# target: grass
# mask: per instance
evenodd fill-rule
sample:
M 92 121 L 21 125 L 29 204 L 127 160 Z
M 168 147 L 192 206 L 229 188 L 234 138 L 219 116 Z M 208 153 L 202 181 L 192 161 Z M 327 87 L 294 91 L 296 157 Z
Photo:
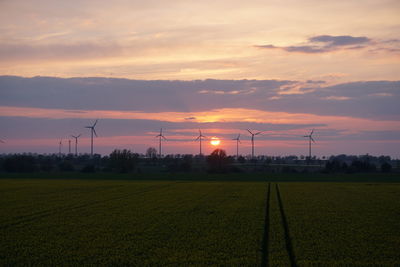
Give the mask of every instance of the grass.
M 400 264 L 400 255 L 397 249 L 400 245 L 400 183 L 362 182 L 281 182 L 195 181 L 193 177 L 185 176 L 194 180 L 163 180 L 97 179 L 92 178 L 78 179 L 22 179 L 0 179 L 0 266 L 19 265 L 170 265 L 258 266 L 264 262 L 272 266 L 288 266 L 294 260 L 298 266 L 358 265 L 395 266 Z M 288 252 L 288 240 L 292 249 L 293 254 Z M 277 185 L 280 193 L 281 203 L 278 198 Z

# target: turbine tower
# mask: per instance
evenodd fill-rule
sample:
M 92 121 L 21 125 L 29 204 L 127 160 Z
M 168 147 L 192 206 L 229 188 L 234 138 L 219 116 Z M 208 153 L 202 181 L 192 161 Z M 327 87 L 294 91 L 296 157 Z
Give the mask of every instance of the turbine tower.
M 202 153 L 202 139 L 207 137 L 203 135 L 202 134 L 202 133 L 200 129 L 199 130 L 199 135 L 195 140 L 195 141 L 199 140 L 200 148 L 200 154 L 199 154 L 201 157 Z
M 167 140 L 163 134 L 162 131 L 162 127 L 160 130 L 160 134 L 155 137 L 157 138 L 158 136 L 159 140 L 159 158 L 161 158 L 162 154 L 162 142 L 163 138 L 165 140 Z
M 80 134 L 76 136 L 72 135 L 70 136 L 73 137 L 75 140 L 75 156 L 77 156 L 77 152 L 78 138 L 82 135 Z
M 59 144 L 59 157 L 61 157 L 61 154 L 62 150 L 61 152 L 62 148 L 62 139 L 60 139 Z
M 241 143 L 240 140 L 240 132 L 237 137 L 231 140 L 236 140 L 237 150 L 236 148 L 237 152 L 236 150 L 237 154 L 236 152 L 237 155 L 236 156 L 238 160 L 239 154 L 239 143 Z
M 308 138 L 309 140 L 309 161 L 311 161 L 312 154 L 312 150 L 311 149 L 312 145 L 311 141 L 315 143 L 315 141 L 312 136 L 312 135 L 314 131 L 314 130 L 313 128 L 309 135 L 302 136 Z
M 254 157 L 254 136 L 261 134 L 263 132 L 257 132 L 255 133 L 251 132 L 248 128 L 247 130 L 251 135 L 252 151 L 252 160 Z
M 94 134 L 97 138 L 97 134 L 95 130 L 95 127 L 98 121 L 97 119 L 94 124 L 92 126 L 88 126 L 84 127 L 87 128 L 91 130 L 91 156 L 93 156 L 93 136 Z
M 69 138 L 68 142 L 69 148 L 69 153 L 67 154 L 71 154 L 71 141 Z

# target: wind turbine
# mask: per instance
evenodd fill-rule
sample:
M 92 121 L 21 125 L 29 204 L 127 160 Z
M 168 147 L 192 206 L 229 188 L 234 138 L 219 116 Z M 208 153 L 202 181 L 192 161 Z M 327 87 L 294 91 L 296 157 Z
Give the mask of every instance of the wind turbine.
M 261 134 L 263 132 L 252 133 L 254 132 L 251 132 L 248 128 L 247 130 L 251 135 L 252 151 L 252 160 L 254 157 L 254 136 Z
M 94 134 L 97 138 L 97 134 L 95 130 L 95 127 L 98 121 L 98 119 L 97 118 L 95 122 L 92 126 L 88 126 L 84 127 L 87 128 L 91 130 L 91 156 L 93 156 L 93 136 Z
M 159 155 L 160 159 L 162 155 L 162 149 L 161 151 L 162 147 L 162 139 L 167 140 L 163 134 L 162 131 L 162 127 L 160 130 L 160 134 L 155 137 L 157 138 L 158 136 L 159 140 Z
M 202 133 L 200 129 L 199 130 L 199 135 L 195 140 L 195 141 L 199 140 L 200 146 L 200 155 L 202 155 L 202 139 L 207 137 L 203 135 L 202 134 Z
M 61 157 L 62 141 L 62 139 L 60 139 L 59 144 L 59 157 Z
M 315 141 L 312 137 L 312 135 L 314 131 L 314 130 L 313 128 L 309 135 L 302 136 L 308 138 L 309 140 L 309 160 L 311 161 L 312 152 L 311 151 L 311 145 L 312 145 L 311 141 L 315 143 Z
M 68 151 L 70 152 L 67 154 L 71 154 L 71 141 L 70 138 L 68 141 L 69 149 Z
M 80 134 L 76 136 L 72 135 L 70 136 L 74 138 L 75 138 L 75 156 L 77 156 L 77 152 L 78 138 L 82 135 Z
M 240 140 L 240 132 L 237 137 L 231 140 L 236 140 L 237 146 L 237 160 L 239 156 L 239 143 L 241 143 Z

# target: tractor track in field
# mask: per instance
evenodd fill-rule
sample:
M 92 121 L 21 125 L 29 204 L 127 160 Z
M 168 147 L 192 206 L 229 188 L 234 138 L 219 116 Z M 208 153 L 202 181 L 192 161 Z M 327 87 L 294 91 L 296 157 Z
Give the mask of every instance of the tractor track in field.
M 261 267 L 265 267 L 269 265 L 268 261 L 269 243 L 269 237 L 270 217 L 270 191 L 271 185 L 272 184 L 268 183 L 268 188 L 266 201 L 265 216 L 264 230 L 263 234 L 262 245 L 262 254 Z
M 30 222 L 62 212 L 75 211 L 83 209 L 100 204 L 122 199 L 129 198 L 133 193 L 137 195 L 138 194 L 143 194 L 151 191 L 155 189 L 165 188 L 170 186 L 175 183 L 170 183 L 165 185 L 159 186 L 152 186 L 146 189 L 147 190 L 142 190 L 134 192 L 129 192 L 128 194 L 124 194 L 117 197 L 110 198 L 103 200 L 94 201 L 83 204 L 71 206 L 67 206 L 56 208 L 49 209 L 32 213 L 27 215 L 23 215 L 15 217 L 13 222 L 0 225 L 0 231 L 12 227 L 17 226 L 24 225 Z
M 284 210 L 279 188 L 278 184 L 276 184 L 276 190 L 279 207 L 280 212 L 282 221 L 282 225 L 284 229 L 285 240 L 286 248 L 289 258 L 291 266 L 293 267 L 297 266 L 294 252 L 292 244 L 288 225 L 286 217 Z

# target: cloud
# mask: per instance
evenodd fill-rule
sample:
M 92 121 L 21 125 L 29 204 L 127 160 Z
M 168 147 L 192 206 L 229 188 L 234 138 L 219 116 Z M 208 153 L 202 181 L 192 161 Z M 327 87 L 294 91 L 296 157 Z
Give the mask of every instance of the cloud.
M 155 113 L 149 112 L 126 111 L 110 110 L 83 110 L 79 113 L 72 113 L 67 110 L 59 109 L 8 107 L 0 106 L 0 120 L 7 120 L 1 125 L 8 125 L 9 131 L 16 131 L 16 127 L 9 123 L 19 118 L 26 119 L 48 121 L 49 126 L 56 121 L 82 121 L 78 124 L 81 128 L 86 125 L 95 118 L 99 118 L 103 126 L 108 121 L 107 131 L 115 133 L 121 132 L 120 128 L 124 125 L 130 129 L 129 132 L 132 133 L 132 127 L 135 128 L 134 132 L 152 129 L 158 129 L 159 127 L 173 129 L 211 129 L 244 129 L 251 128 L 266 131 L 266 134 L 283 131 L 310 128 L 323 128 L 346 129 L 346 131 L 353 132 L 362 130 L 369 131 L 377 129 L 394 130 L 400 130 L 400 121 L 374 120 L 367 118 L 358 118 L 347 116 L 338 116 L 320 115 L 301 113 L 294 113 L 240 108 L 232 109 L 217 109 L 198 112 L 159 112 Z M 34 127 L 40 132 L 44 132 L 43 123 L 39 123 L 40 127 Z M 111 122 L 119 122 L 119 126 L 113 126 Z M 69 128 L 68 123 L 61 128 Z M 187 120 L 187 118 L 196 118 L 196 120 Z M 20 124 L 20 128 L 25 127 Z M 24 130 L 22 134 L 26 134 Z M 49 132 L 56 131 L 55 129 Z
M 384 92 L 380 93 L 373 93 L 368 95 L 368 96 L 373 97 L 391 97 L 395 96 L 391 93 Z
M 352 99 L 350 97 L 342 96 L 326 96 L 328 97 L 324 97 L 321 99 L 330 100 L 335 100 L 340 101 Z
M 325 84 L 326 82 L 327 81 L 319 80 L 314 80 L 316 81 L 312 80 L 307 80 L 306 82 L 310 84 Z
M 321 47 L 309 45 L 310 46 L 305 45 L 307 46 L 296 46 L 280 47 L 284 50 L 288 52 L 292 52 L 307 53 L 323 53 L 328 52 L 333 50 L 325 46 Z
M 62 109 L 78 116 L 80 111 L 89 110 L 135 111 L 138 117 L 142 113 L 150 113 L 169 112 L 175 119 L 178 112 L 180 119 L 195 117 L 198 121 L 198 112 L 213 110 L 246 109 L 292 113 L 305 113 L 319 115 L 346 116 L 365 118 L 384 119 L 400 118 L 400 110 L 398 106 L 400 99 L 400 81 L 378 81 L 345 83 L 333 85 L 326 84 L 318 80 L 312 81 L 242 80 L 205 80 L 183 81 L 152 81 L 106 78 L 71 78 L 67 79 L 47 77 L 24 78 L 11 76 L 0 76 L 0 106 L 7 106 L 52 109 Z M 117 117 L 117 113 L 113 113 Z
M 338 36 L 322 35 L 318 35 L 320 36 L 316 36 L 309 38 L 310 43 L 311 42 L 318 42 L 325 43 L 329 46 L 331 47 L 336 46 L 345 46 L 359 44 L 363 44 L 367 43 L 371 41 L 372 40 L 366 37 L 362 37 L 344 36 Z
M 276 46 L 271 44 L 263 45 L 256 45 L 256 47 L 264 49 L 279 49 L 283 50 L 287 52 L 293 52 L 310 54 L 317 53 L 325 53 L 345 49 L 362 49 L 366 47 L 372 40 L 366 37 L 355 37 L 347 35 L 339 36 L 323 35 L 320 35 L 309 38 L 304 45 L 280 46 Z
M 115 43 L 101 42 L 81 42 L 79 43 L 74 43 L 36 44 L 10 43 L 6 43 L 0 44 L 0 60 L 7 61 L 22 61 L 27 62 L 32 61 L 55 60 L 67 60 L 83 58 L 88 59 L 88 58 L 109 57 L 123 54 L 125 48 Z
M 312 128 L 326 127 L 325 123 L 284 123 L 232 122 L 205 122 L 201 123 L 190 121 L 181 121 L 177 122 L 169 121 L 163 121 L 151 119 L 132 119 L 130 120 L 114 118 L 99 118 L 96 130 L 100 138 L 121 135 L 135 135 L 140 136 L 149 134 L 152 138 L 162 126 L 164 134 L 171 136 L 176 134 L 189 137 L 192 141 L 192 137 L 198 134 L 198 129 L 201 128 L 204 134 L 231 137 L 231 135 L 237 135 L 238 132 L 246 132 L 245 129 L 249 128 L 254 129 L 267 130 L 266 137 L 273 132 L 282 134 L 291 131 L 307 131 Z M 89 119 L 85 118 L 59 118 L 61 119 L 38 117 L 6 117 L 0 116 L 0 124 L 9 126 L 1 132 L 4 139 L 27 138 L 70 138 L 70 134 L 82 134 L 83 137 L 89 137 L 89 131 L 83 127 L 93 122 Z
M 6 139 L 9 147 L 3 147 L 2 151 L 23 151 L 16 148 L 23 147 L 28 151 L 57 151 L 57 143 L 60 137 L 67 137 L 71 134 L 83 134 L 82 144 L 89 144 L 89 132 L 82 128 L 99 117 L 97 147 L 107 153 L 116 147 L 134 147 L 135 151 L 144 151 L 149 145 L 154 145 L 156 141 L 149 131 L 157 131 L 161 126 L 176 145 L 170 150 L 195 153 L 197 146 L 192 141 L 199 128 L 209 136 L 217 136 L 227 141 L 226 150 L 233 150 L 233 145 L 228 142 L 239 133 L 243 133 L 244 140 L 249 140 L 244 131 L 248 128 L 266 131 L 259 139 L 259 147 L 264 146 L 266 153 L 275 153 L 270 150 L 273 146 L 277 146 L 276 154 L 282 153 L 282 147 L 286 146 L 290 154 L 297 145 L 288 142 L 298 142 L 302 148 L 305 142 L 300 137 L 315 127 L 318 137 L 318 145 L 323 146 L 329 142 L 329 153 L 344 153 L 338 147 L 343 140 L 352 140 L 363 143 L 362 150 L 371 153 L 367 141 L 375 140 L 382 151 L 389 148 L 397 156 L 392 140 L 399 142 L 395 137 L 400 131 L 400 112 L 398 105 L 400 98 L 400 81 L 382 81 L 345 83 L 332 86 L 318 80 L 294 81 L 254 80 L 205 80 L 183 81 L 152 81 L 104 78 L 74 78 L 66 79 L 47 77 L 26 78 L 7 76 L 0 76 L 0 120 L 2 138 Z M 223 92 L 244 91 L 255 88 L 252 94 L 199 94 L 200 90 L 210 90 Z M 348 147 L 355 143 L 351 142 L 342 148 L 352 150 Z M 28 143 L 32 145 L 20 146 Z
M 250 88 L 248 89 L 230 90 L 201 90 L 197 92 L 200 94 L 210 94 L 225 95 L 223 94 L 232 95 L 247 94 L 251 94 L 256 92 L 257 88 Z
M 191 116 L 193 117 L 189 117 L 183 118 L 186 120 L 196 120 L 196 117 Z
M 278 95 L 299 95 L 314 92 L 316 89 L 322 87 L 320 86 L 326 82 L 320 81 L 313 81 L 309 80 L 305 82 L 294 82 L 280 86 L 279 90 Z M 274 97 L 273 97 L 269 99 L 274 99 Z

